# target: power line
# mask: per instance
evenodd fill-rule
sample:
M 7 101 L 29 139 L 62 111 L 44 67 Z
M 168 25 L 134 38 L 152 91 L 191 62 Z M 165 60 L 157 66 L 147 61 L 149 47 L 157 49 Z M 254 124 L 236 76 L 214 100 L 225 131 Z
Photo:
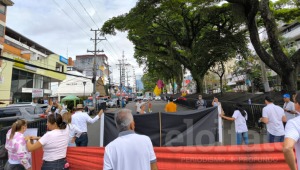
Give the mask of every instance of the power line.
M 101 22 L 102 20 L 100 16 L 99 16 L 97 11 L 94 7 L 93 2 L 92 4 L 91 0 L 89 0 L 90 3 L 92 8 L 94 9 L 95 13 L 99 19 Z M 112 49 L 112 51 L 117 55 L 115 56 L 120 56 L 114 51 L 116 51 L 113 47 L 108 40 L 107 40 Z M 116 44 L 115 44 L 119 50 L 120 51 L 122 51 L 120 47 Z
M 78 11 L 72 4 L 73 3 L 71 3 L 67 0 L 66 1 L 73 10 L 74 12 L 75 10 L 75 12 L 80 19 L 90 28 L 92 28 L 86 20 L 82 17 Z
M 54 72 L 56 73 L 72 76 L 79 77 L 88 79 L 92 79 L 84 76 L 76 75 L 68 73 L 66 73 L 50 69 L 35 65 L 28 63 L 27 63 L 13 59 L 2 56 L 0 56 L 0 60 L 1 59 L 8 61 L 22 64 L 32 67 L 41 69 Z
M 58 3 L 54 0 L 53 0 L 54 2 L 61 11 L 66 15 L 80 28 L 87 36 L 91 38 L 91 36 L 85 31 L 84 30 L 80 25 L 81 24 L 79 24 L 74 20 L 73 19 L 69 14 L 68 16 L 68 12 L 67 14 L 62 8 L 61 9 Z
M 80 3 L 81 6 L 87 14 L 89 17 L 93 22 L 96 26 L 98 29 L 99 27 L 93 18 L 88 12 L 84 6 L 81 2 L 80 0 L 76 0 Z M 108 49 L 105 44 L 101 42 L 103 46 L 105 46 L 106 49 L 112 54 L 111 50 Z M 96 11 L 93 6 L 92 7 L 95 11 L 96 14 Z M 92 4 L 90 0 L 91 6 Z M 107 39 L 106 40 L 109 42 Z M 110 60 L 110 57 L 109 58 Z
M 99 28 L 95 21 L 94 20 L 91 16 L 87 11 L 85 7 L 83 5 L 80 0 L 78 0 L 78 1 L 84 10 L 88 15 L 92 21 L 93 21 L 97 28 Z
M 94 6 L 91 1 L 92 0 L 89 0 L 90 3 L 95 12 L 97 16 L 100 20 L 100 22 L 102 22 L 101 18 L 98 14 L 94 7 Z

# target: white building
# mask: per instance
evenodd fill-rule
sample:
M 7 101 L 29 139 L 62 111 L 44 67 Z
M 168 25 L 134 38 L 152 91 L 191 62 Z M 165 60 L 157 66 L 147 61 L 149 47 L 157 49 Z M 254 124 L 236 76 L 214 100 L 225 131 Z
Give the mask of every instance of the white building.
M 66 79 L 59 84 L 57 91 L 55 95 L 56 96 L 57 96 L 59 101 L 60 101 L 61 97 L 64 97 L 68 95 L 83 96 L 91 96 L 91 95 L 93 92 L 93 85 L 91 79 L 81 77 L 71 76 L 68 75 Z M 66 73 L 80 76 L 84 76 L 83 74 L 77 71 L 70 71 Z M 84 84 L 85 81 L 85 86 Z

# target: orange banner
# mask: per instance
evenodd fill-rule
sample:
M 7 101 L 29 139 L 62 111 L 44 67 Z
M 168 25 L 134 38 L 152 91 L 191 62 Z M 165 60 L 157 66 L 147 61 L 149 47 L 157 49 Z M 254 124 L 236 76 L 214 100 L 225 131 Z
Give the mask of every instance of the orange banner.
M 279 170 L 288 169 L 288 166 L 285 162 L 282 150 L 282 143 L 276 143 L 272 144 L 262 144 L 234 146 L 202 146 L 180 147 L 158 147 L 154 148 L 157 158 L 157 162 L 159 170 L 197 170 L 201 169 L 210 170 L 239 170 L 243 169 L 256 170 Z M 96 170 L 103 169 L 103 157 L 105 148 L 97 147 L 69 147 L 67 153 L 67 159 L 70 165 L 70 170 Z M 33 170 L 39 170 L 42 163 L 42 149 L 32 154 L 34 164 L 33 165 Z

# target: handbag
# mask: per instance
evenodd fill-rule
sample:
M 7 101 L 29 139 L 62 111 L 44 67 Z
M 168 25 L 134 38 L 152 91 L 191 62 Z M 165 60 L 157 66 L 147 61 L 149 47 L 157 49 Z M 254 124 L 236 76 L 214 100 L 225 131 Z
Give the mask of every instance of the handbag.
M 5 145 L 0 145 L 0 160 L 7 160 L 8 158 L 8 153 L 5 147 Z

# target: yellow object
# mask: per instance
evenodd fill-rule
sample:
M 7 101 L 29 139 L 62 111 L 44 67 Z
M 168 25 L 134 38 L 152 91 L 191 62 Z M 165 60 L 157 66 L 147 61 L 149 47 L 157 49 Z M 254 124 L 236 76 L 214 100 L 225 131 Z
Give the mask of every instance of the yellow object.
M 157 96 L 160 96 L 161 92 L 161 89 L 157 87 L 159 86 L 156 85 L 154 90 L 154 94 Z
M 99 68 L 100 70 L 104 71 L 105 70 L 105 66 L 101 65 Z
M 186 96 L 186 92 L 183 92 L 181 96 L 184 97 Z
M 173 102 L 168 102 L 170 103 L 166 104 L 165 109 L 166 112 L 176 112 L 177 110 L 177 105 Z

